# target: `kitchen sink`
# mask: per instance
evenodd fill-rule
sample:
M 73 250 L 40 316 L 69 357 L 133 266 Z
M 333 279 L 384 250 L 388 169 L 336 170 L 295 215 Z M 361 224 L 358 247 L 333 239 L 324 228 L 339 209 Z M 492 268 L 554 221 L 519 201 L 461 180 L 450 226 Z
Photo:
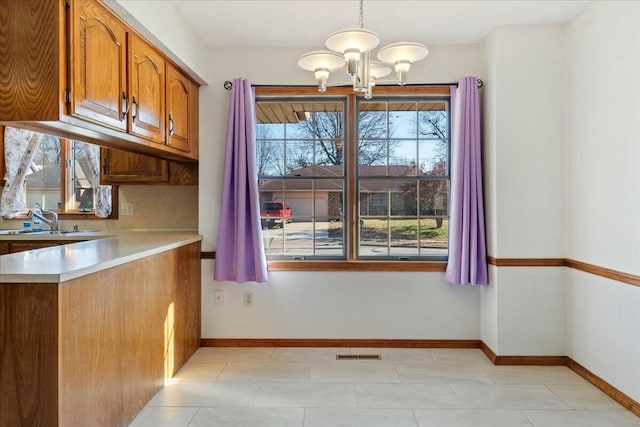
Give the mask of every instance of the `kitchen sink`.
M 0 235 L 20 235 L 32 233 L 32 230 L 0 230 Z
M 48 235 L 52 236 L 59 235 L 65 235 L 79 233 L 96 232 L 100 230 L 96 229 L 86 229 L 88 230 L 80 229 L 62 229 L 60 230 L 0 230 L 0 235 Z
M 89 230 L 75 229 L 63 229 L 61 230 L 47 230 L 35 231 L 31 231 L 25 234 L 34 235 L 64 235 L 80 233 L 96 232 L 100 230 L 94 229 Z

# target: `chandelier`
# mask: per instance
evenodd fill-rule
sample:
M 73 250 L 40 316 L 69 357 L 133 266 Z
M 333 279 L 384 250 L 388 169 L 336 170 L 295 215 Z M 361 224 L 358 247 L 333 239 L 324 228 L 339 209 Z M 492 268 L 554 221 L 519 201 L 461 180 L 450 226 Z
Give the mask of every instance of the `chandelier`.
M 363 28 L 363 0 L 359 1 L 359 28 L 348 28 L 331 33 L 326 39 L 325 43 L 328 50 L 319 50 L 306 53 L 299 57 L 298 64 L 301 68 L 313 72 L 318 84 L 318 89 L 321 93 L 326 91 L 327 83 L 330 73 L 347 65 L 346 70 L 352 80 L 354 91 L 364 93 L 365 99 L 371 99 L 373 87 L 378 83 L 396 83 L 403 86 L 406 82 L 406 75 L 412 63 L 425 58 L 429 54 L 426 46 L 420 43 L 412 42 L 400 42 L 387 45 L 377 51 L 377 60 L 371 59 L 371 51 L 377 47 L 380 41 L 378 35 L 374 32 Z M 378 80 L 391 74 L 392 67 L 395 71 L 396 75 L 395 79 Z

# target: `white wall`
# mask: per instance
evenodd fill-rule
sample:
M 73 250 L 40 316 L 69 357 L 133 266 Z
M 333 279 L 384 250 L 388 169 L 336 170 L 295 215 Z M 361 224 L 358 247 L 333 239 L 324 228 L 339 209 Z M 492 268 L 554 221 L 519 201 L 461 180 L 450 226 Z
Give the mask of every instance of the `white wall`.
M 565 216 L 563 79 L 564 71 L 563 28 L 559 26 L 519 26 L 499 28 L 493 31 L 484 43 L 489 77 L 484 94 L 484 165 L 487 214 L 488 254 L 497 258 L 564 258 L 564 220 Z M 490 267 L 491 286 L 482 290 L 482 339 L 497 355 L 562 355 L 566 354 L 565 325 L 565 276 L 562 268 Z
M 568 258 L 640 276 L 640 2 L 596 2 L 566 28 L 566 79 L 567 155 L 568 209 L 567 216 Z M 569 356 L 634 399 L 640 402 L 640 288 L 570 269 L 568 276 L 568 314 Z
M 233 337 L 238 338 L 337 338 L 480 339 L 479 288 L 458 288 L 445 284 L 442 273 L 372 273 L 270 272 L 270 283 L 262 285 L 237 285 L 213 282 L 213 261 L 203 263 L 203 338 Z M 202 121 L 210 121 L 215 132 L 200 139 L 200 230 L 204 238 L 204 251 L 216 248 L 217 228 L 229 94 L 222 86 L 224 81 L 239 77 L 249 78 L 254 84 L 280 84 L 284 85 L 315 84 L 312 74 L 297 67 L 297 58 L 303 53 L 318 47 L 307 48 L 215 49 L 210 51 L 210 86 L 201 91 Z M 453 46 L 431 46 L 427 59 L 412 66 L 409 82 L 451 82 L 467 75 L 483 76 L 484 65 L 482 47 L 478 45 L 457 45 Z M 254 291 L 254 305 L 248 308 L 241 304 L 243 290 Z M 225 306 L 214 306 L 213 289 L 225 290 Z
M 270 272 L 269 284 L 263 285 L 239 285 L 212 281 L 213 263 L 209 262 L 202 268 L 206 279 L 203 289 L 203 338 L 284 338 L 435 339 L 478 339 L 480 335 L 478 290 L 443 284 L 443 275 L 431 273 L 329 272 Z M 213 289 L 224 290 L 225 301 L 223 306 L 213 306 Z M 243 306 L 243 291 L 253 292 L 254 299 L 253 306 Z
M 157 0 L 117 0 L 117 2 L 165 46 L 203 79 L 207 81 L 207 67 L 208 59 L 206 55 L 207 47 L 203 40 L 192 30 L 190 26 L 178 12 L 173 2 Z M 106 0 L 112 3 L 113 0 Z

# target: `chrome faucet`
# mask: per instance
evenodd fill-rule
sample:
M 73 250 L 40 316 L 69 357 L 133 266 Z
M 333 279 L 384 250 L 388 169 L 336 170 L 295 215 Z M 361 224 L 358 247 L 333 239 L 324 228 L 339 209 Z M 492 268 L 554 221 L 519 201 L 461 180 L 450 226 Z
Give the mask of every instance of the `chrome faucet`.
M 37 202 L 35 210 L 29 210 L 28 214 L 27 214 L 29 218 L 36 218 L 40 220 L 49 226 L 51 231 L 58 231 L 58 214 L 50 210 L 43 210 Z M 48 219 L 43 215 L 48 214 L 51 216 L 51 220 Z

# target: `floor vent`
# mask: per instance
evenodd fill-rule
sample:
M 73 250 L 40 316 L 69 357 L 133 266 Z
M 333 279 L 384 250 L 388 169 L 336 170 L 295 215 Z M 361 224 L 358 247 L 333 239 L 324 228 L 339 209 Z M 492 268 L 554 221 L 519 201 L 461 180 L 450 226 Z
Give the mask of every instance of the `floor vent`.
M 336 357 L 337 360 L 381 360 L 381 355 L 377 354 L 337 354 Z

